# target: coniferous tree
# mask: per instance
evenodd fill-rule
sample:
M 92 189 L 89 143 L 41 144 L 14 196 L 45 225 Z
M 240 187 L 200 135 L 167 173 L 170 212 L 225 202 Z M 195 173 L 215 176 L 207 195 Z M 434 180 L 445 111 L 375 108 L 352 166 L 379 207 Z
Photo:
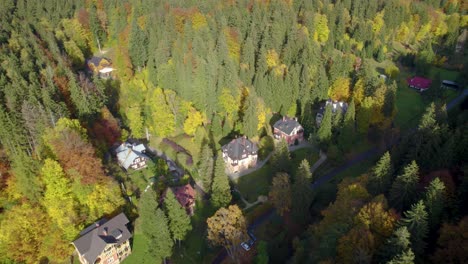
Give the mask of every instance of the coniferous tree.
M 429 226 L 432 230 L 439 224 L 442 212 L 445 206 L 445 186 L 443 182 L 439 178 L 435 178 L 429 185 L 426 189 L 425 197 L 424 198 L 424 202 L 427 208 L 427 211 L 429 216 L 428 221 L 429 219 Z
M 312 88 L 311 93 L 311 100 L 315 101 L 315 100 L 319 101 L 327 99 L 328 90 L 329 86 L 329 82 L 327 74 L 324 65 L 318 65 L 317 68 L 316 85 Z
M 411 235 L 410 242 L 411 240 L 411 246 L 416 256 L 420 257 L 423 255 L 426 244 L 425 240 L 428 234 L 428 216 L 425 205 L 421 199 L 418 203 L 412 205 L 410 210 L 404 212 L 404 217 L 400 221 L 400 226 L 406 226 Z
M 277 212 L 282 216 L 288 211 L 290 211 L 292 202 L 291 198 L 291 194 L 290 177 L 287 173 L 277 173 L 275 177 L 273 178 L 272 183 L 269 194 L 269 199 L 273 204 L 276 208 Z
M 296 222 L 303 224 L 307 223 L 310 217 L 309 209 L 312 199 L 312 193 L 310 187 L 312 176 L 309 163 L 305 158 L 301 163 L 297 172 L 296 173 L 292 187 L 292 214 Z
M 411 248 L 411 244 L 410 239 L 411 235 L 406 226 L 403 226 L 396 229 L 393 233 L 391 237 L 387 239 L 387 241 L 382 246 L 376 254 L 376 261 L 379 263 L 387 263 L 392 260 L 395 263 L 402 263 L 396 261 L 403 258 L 405 259 L 412 255 L 412 259 L 414 260 L 414 255 Z M 413 263 L 412 261 L 408 263 Z
M 255 95 L 254 95 L 252 91 L 248 96 L 246 100 L 245 108 L 245 113 L 243 116 L 243 123 L 244 131 L 247 136 L 247 137 L 251 138 L 257 135 L 258 122 L 257 105 L 257 99 Z
M 176 198 L 171 188 L 166 191 L 166 196 L 164 202 L 165 209 L 166 209 L 169 222 L 169 228 L 171 232 L 172 236 L 174 240 L 179 242 L 179 246 L 181 240 L 184 240 L 188 232 L 192 231 L 192 227 L 190 221 L 190 217 L 187 213 L 184 207 L 182 207 Z
M 221 154 L 219 153 L 217 158 L 215 162 L 214 177 L 213 177 L 211 202 L 214 207 L 218 208 L 226 206 L 230 203 L 232 199 L 228 177 L 226 174 L 224 161 Z
M 213 152 L 209 144 L 205 144 L 202 148 L 200 157 L 199 174 L 202 180 L 204 191 L 208 193 L 211 191 L 211 187 L 213 180 L 214 161 L 213 156 Z
M 317 134 L 318 139 L 321 144 L 326 146 L 330 143 L 332 135 L 332 110 L 330 105 L 329 105 L 325 107 L 325 112 L 318 131 Z
M 134 11 L 131 27 L 131 30 L 129 38 L 129 54 L 131 58 L 134 65 L 139 68 L 144 65 L 148 57 L 147 53 L 148 43 L 148 39 L 145 33 L 138 24 L 138 16 L 136 11 Z
M 155 211 L 154 222 L 147 224 L 150 225 L 154 225 L 157 232 L 157 236 L 152 238 L 149 244 L 151 245 L 148 250 L 151 255 L 155 256 L 155 260 L 166 261 L 164 260 L 172 255 L 173 251 L 174 242 L 169 231 L 168 219 L 162 210 L 159 208 Z
M 275 150 L 271 158 L 274 170 L 277 172 L 288 172 L 290 168 L 290 155 L 287 142 L 283 139 L 279 143 L 275 148 Z
M 375 195 L 386 192 L 390 186 L 392 178 L 393 172 L 393 166 L 391 161 L 391 157 L 388 150 L 380 159 L 374 167 L 370 175 L 368 188 L 371 193 Z
M 419 168 L 415 161 L 412 161 L 412 163 L 408 164 L 404 169 L 402 174 L 398 176 L 393 183 L 389 193 L 390 197 L 390 200 L 394 207 L 401 210 L 408 207 L 417 199 L 416 188 L 419 178 Z
M 339 136 L 338 142 L 339 142 L 341 147 L 345 150 L 349 149 L 352 144 L 354 140 L 355 134 L 355 106 L 354 99 L 352 99 L 345 114 L 343 123 L 343 127 Z

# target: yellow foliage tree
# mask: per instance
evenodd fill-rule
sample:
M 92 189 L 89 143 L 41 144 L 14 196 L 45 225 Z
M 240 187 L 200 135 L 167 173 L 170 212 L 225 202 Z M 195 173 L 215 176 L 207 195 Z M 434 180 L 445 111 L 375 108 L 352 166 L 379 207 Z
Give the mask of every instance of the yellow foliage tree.
M 207 26 L 207 22 L 206 18 L 202 13 L 198 12 L 196 12 L 192 17 L 192 27 L 194 30 L 198 30 L 202 28 Z
M 216 246 L 223 246 L 231 257 L 235 260 L 238 258 L 239 245 L 246 237 L 246 221 L 242 213 L 242 210 L 236 205 L 232 205 L 227 208 L 221 208 L 211 217 L 207 219 L 207 237 L 210 243 Z
M 384 15 L 384 11 L 378 13 L 377 14 L 374 18 L 372 22 L 372 28 L 374 33 L 377 34 L 379 33 L 382 28 L 384 24 L 384 20 L 383 19 Z
M 266 62 L 269 69 L 271 69 L 275 67 L 279 64 L 279 56 L 277 52 L 273 49 L 271 49 L 267 51 L 266 58 Z
M 328 94 L 331 99 L 337 101 L 347 101 L 350 95 L 350 80 L 351 79 L 343 77 L 339 77 L 333 84 L 330 88 Z
M 197 129 L 203 122 L 203 118 L 202 114 L 198 111 L 196 109 L 192 108 L 188 113 L 187 119 L 185 120 L 183 128 L 185 133 L 188 135 L 194 135 Z
M 115 182 L 109 182 L 105 184 L 99 184 L 95 185 L 93 190 L 88 197 L 86 204 L 89 210 L 88 214 L 88 218 L 92 221 L 100 218 L 105 215 L 109 215 L 114 212 L 119 210 L 119 208 L 125 204 L 125 200 L 121 197 L 120 186 Z
M 70 190 L 71 182 L 66 176 L 62 168 L 58 162 L 50 159 L 46 159 L 44 165 L 41 170 L 42 180 L 45 186 L 45 188 L 43 204 L 49 216 L 58 226 L 63 232 L 66 239 L 71 240 L 77 235 L 82 227 L 79 225 L 80 221 L 78 212 L 79 210 L 79 206 L 73 194 Z
M 315 14 L 314 21 L 315 28 L 314 35 L 314 40 L 319 42 L 320 43 L 325 43 L 328 39 L 328 38 L 330 31 L 328 27 L 328 21 L 326 15 L 319 14 Z
M 170 108 L 167 104 L 162 89 L 158 87 L 151 93 L 147 103 L 149 107 L 151 114 L 151 118 L 149 122 L 149 129 L 153 135 L 161 137 L 167 136 L 171 134 L 175 131 L 175 117 Z

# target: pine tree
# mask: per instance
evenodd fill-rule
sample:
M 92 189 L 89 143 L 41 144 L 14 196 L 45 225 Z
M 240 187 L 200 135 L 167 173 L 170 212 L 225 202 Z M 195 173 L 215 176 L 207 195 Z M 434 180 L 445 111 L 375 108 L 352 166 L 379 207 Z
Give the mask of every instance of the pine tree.
M 318 131 L 317 134 L 318 139 L 321 144 L 326 146 L 330 143 L 332 134 L 332 110 L 330 105 L 329 105 L 325 107 L 325 112 Z
M 421 199 L 418 203 L 412 205 L 410 210 L 404 212 L 404 217 L 400 221 L 400 226 L 406 226 L 411 235 L 410 242 L 411 240 L 411 246 L 416 256 L 420 257 L 423 256 L 424 251 L 426 244 L 425 240 L 428 234 L 428 216 L 425 205 Z
M 388 150 L 380 159 L 372 170 L 370 175 L 368 187 L 370 192 L 375 195 L 386 192 L 390 186 L 392 178 L 393 172 L 393 167 L 391 161 L 391 157 Z
M 308 223 L 310 216 L 309 208 L 312 201 L 312 193 L 310 187 L 312 176 L 309 163 L 305 158 L 301 163 L 296 173 L 292 187 L 292 214 L 296 222 L 303 224 Z
M 409 164 L 404 168 L 403 174 L 399 175 L 395 180 L 390 190 L 390 200 L 394 207 L 400 210 L 406 208 L 410 205 L 417 199 L 416 194 L 416 189 L 419 178 L 419 168 L 415 161 L 411 161 L 413 162 Z
M 290 163 L 290 155 L 288 145 L 287 143 L 283 138 L 276 147 L 271 159 L 273 166 L 275 172 L 288 172 L 290 169 L 291 164 Z
M 187 213 L 184 207 L 182 207 L 176 198 L 171 188 L 166 191 L 166 198 L 165 196 L 164 204 L 168 218 L 169 222 L 169 228 L 171 232 L 172 236 L 174 240 L 179 242 L 180 247 L 180 241 L 185 239 L 186 234 L 192 230 L 191 222 L 190 221 L 190 217 Z
M 211 202 L 214 207 L 218 208 L 226 206 L 230 203 L 232 199 L 228 177 L 226 174 L 224 161 L 221 154 L 219 153 L 217 158 L 215 162 L 215 166 L 214 175 L 212 186 L 212 191 Z
M 435 178 L 429 185 L 426 190 L 424 201 L 425 205 L 426 205 L 429 217 L 429 226 L 433 231 L 440 222 L 441 215 L 444 208 L 445 202 L 445 186 L 443 182 L 439 178 Z
M 324 65 L 318 65 L 317 68 L 316 85 L 312 88 L 311 93 L 311 100 L 314 101 L 320 101 L 326 99 L 328 95 L 329 81 Z

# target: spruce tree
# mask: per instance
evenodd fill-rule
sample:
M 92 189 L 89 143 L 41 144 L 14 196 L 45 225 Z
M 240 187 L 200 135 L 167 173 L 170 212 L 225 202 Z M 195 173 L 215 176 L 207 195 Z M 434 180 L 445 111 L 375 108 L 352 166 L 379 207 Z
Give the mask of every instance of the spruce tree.
M 243 116 L 243 124 L 245 135 L 247 135 L 247 137 L 251 138 L 257 135 L 258 122 L 257 105 L 257 99 L 255 95 L 254 95 L 252 91 L 247 97 L 245 106 L 246 106 L 245 112 Z
M 352 146 L 354 140 L 355 134 L 355 106 L 354 99 L 352 99 L 345 114 L 343 123 L 343 127 L 340 134 L 339 135 L 338 141 L 342 149 L 347 150 Z
M 134 12 L 131 26 L 131 30 L 129 38 L 129 54 L 131 58 L 133 65 L 139 68 L 139 67 L 143 67 L 148 57 L 147 51 L 148 45 L 148 39 L 144 31 L 140 29 L 140 27 L 137 22 L 138 19 L 137 12 Z
M 368 186 L 370 192 L 375 195 L 386 192 L 390 186 L 392 178 L 393 172 L 393 168 L 390 155 L 388 150 L 380 159 L 372 170 L 370 174 Z
M 226 206 L 230 203 L 232 199 L 228 177 L 226 174 L 224 161 L 221 154 L 219 153 L 217 158 L 215 162 L 215 166 L 214 175 L 212 186 L 212 191 L 211 202 L 214 207 L 218 208 Z
M 399 224 L 402 226 L 406 226 L 411 235 L 410 239 L 412 248 L 416 256 L 420 257 L 423 256 L 424 251 L 426 244 L 425 240 L 428 234 L 428 216 L 425 205 L 421 199 L 418 203 L 412 205 L 410 210 L 404 212 L 404 217 L 401 219 Z
M 403 174 L 399 175 L 394 181 L 389 193 L 391 203 L 395 209 L 396 208 L 400 210 L 408 207 L 417 199 L 416 195 L 416 189 L 419 178 L 419 168 L 415 161 L 411 161 L 413 162 L 409 164 L 404 168 Z
M 308 161 L 305 158 L 301 163 L 296 173 L 292 187 L 292 214 L 295 221 L 302 224 L 306 224 L 309 220 L 310 217 L 309 208 L 312 201 L 312 192 L 310 188 L 312 178 L 312 174 L 310 170 L 310 166 Z
M 173 250 L 174 242 L 171 237 L 169 229 L 168 220 L 166 216 L 162 210 L 159 208 L 155 211 L 154 222 L 146 224 L 150 225 L 154 225 L 157 231 L 157 235 L 151 238 L 149 245 L 152 245 L 148 249 L 149 253 L 153 256 L 155 256 L 155 260 L 160 260 L 156 263 L 159 263 L 172 255 Z
M 327 74 L 324 65 L 318 65 L 317 67 L 316 86 L 312 88 L 311 93 L 311 100 L 314 101 L 319 101 L 327 99 L 328 95 L 329 82 Z
M 318 139 L 321 144 L 326 146 L 330 143 L 332 135 L 332 110 L 330 105 L 329 105 L 325 107 L 325 112 L 318 131 L 317 134 Z
M 396 261 L 399 259 L 404 258 L 406 259 L 408 255 L 412 255 L 414 260 L 414 255 L 410 246 L 411 243 L 410 240 L 411 235 L 408 230 L 406 226 L 402 226 L 393 231 L 392 235 L 380 248 L 375 255 L 375 259 L 377 263 L 386 263 L 391 260 L 395 263 L 401 263 Z
M 435 178 L 429 185 L 426 189 L 424 200 L 425 205 L 426 205 L 429 217 L 429 226 L 433 231 L 440 222 L 441 215 L 444 208 L 445 200 L 445 186 L 443 182 L 439 178 Z
M 290 155 L 289 151 L 288 144 L 284 139 L 282 139 L 275 148 L 275 150 L 271 158 L 272 163 L 274 171 L 277 172 L 289 172 L 291 164 L 290 163 Z
M 201 153 L 199 169 L 199 174 L 203 184 L 203 188 L 206 193 L 208 193 L 211 191 L 211 187 L 213 180 L 213 171 L 214 167 L 213 152 L 209 144 L 205 144 L 202 148 Z
M 182 207 L 176 198 L 171 188 L 169 188 L 166 193 L 166 198 L 165 196 L 164 204 L 168 218 L 169 222 L 169 228 L 171 232 L 172 236 L 174 240 L 179 242 L 179 246 L 181 240 L 184 240 L 188 232 L 192 230 L 191 222 L 190 221 L 190 217 L 187 213 L 184 207 Z

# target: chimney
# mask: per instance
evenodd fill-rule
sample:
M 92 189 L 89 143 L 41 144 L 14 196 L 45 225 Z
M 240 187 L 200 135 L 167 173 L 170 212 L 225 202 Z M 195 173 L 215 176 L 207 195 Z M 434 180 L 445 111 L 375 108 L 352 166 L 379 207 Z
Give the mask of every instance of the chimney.
M 103 235 L 106 236 L 108 235 L 107 228 L 104 228 L 103 231 Z
M 286 116 L 283 116 L 283 119 L 281 120 L 286 121 Z

